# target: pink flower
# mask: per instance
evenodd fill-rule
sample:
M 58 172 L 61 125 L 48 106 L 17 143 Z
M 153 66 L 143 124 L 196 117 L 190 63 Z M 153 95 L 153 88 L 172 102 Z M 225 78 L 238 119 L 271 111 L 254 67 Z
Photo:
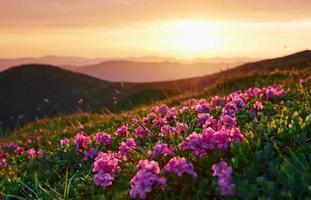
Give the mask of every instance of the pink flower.
M 152 121 L 152 125 L 155 127 L 156 126 L 162 126 L 166 124 L 167 124 L 167 119 L 165 118 L 156 118 Z
M 184 123 L 177 123 L 176 125 L 177 131 L 181 132 L 182 133 L 186 133 L 188 130 L 188 125 Z
M 23 154 L 24 152 L 24 148 L 19 146 L 16 147 L 14 152 L 17 154 Z
M 188 163 L 184 157 L 179 158 L 175 157 L 173 157 L 164 167 L 164 168 L 167 172 L 171 172 L 177 174 L 178 176 L 182 176 L 183 174 L 187 174 L 192 176 L 193 178 L 197 178 L 197 174 L 194 170 L 192 163 Z
M 259 111 L 263 109 L 263 104 L 261 102 L 257 101 L 256 101 L 253 106 L 253 108 L 257 111 Z
M 112 185 L 113 182 L 115 178 L 108 173 L 99 173 L 94 175 L 94 179 L 95 185 L 102 186 L 104 188 L 108 187 L 108 186 Z
M 172 136 L 176 134 L 177 133 L 177 129 L 174 127 L 169 126 L 171 125 L 164 125 L 161 127 L 161 131 L 159 135 L 162 136 Z
M 34 148 L 29 149 L 27 151 L 27 155 L 29 159 L 32 159 L 36 157 L 36 152 Z
M 6 168 L 8 165 L 8 163 L 6 159 L 4 158 L 2 159 L 0 159 L 0 167 L 2 168 Z
M 98 150 L 96 148 L 92 148 L 88 151 L 85 151 L 84 154 L 83 160 L 86 161 L 91 158 L 93 158 L 97 156 L 98 154 Z
M 241 141 L 243 138 L 243 136 L 238 128 L 232 128 L 228 129 L 225 127 L 223 127 L 217 131 L 209 127 L 203 130 L 202 134 L 197 134 L 199 133 L 194 132 L 187 137 L 186 139 L 187 140 L 178 145 L 181 150 L 185 150 L 187 149 L 191 151 L 197 156 L 201 157 L 206 156 L 208 152 L 213 151 L 216 146 L 219 150 L 223 150 L 228 148 L 232 142 L 237 141 Z
M 208 119 L 213 118 L 208 114 L 204 113 L 200 113 L 197 115 L 198 125 L 200 127 L 204 124 L 205 124 Z
M 150 131 L 148 129 L 141 126 L 139 126 L 139 127 L 135 129 L 136 136 L 141 138 L 146 137 L 148 137 L 150 135 Z
M 150 158 L 153 159 L 157 157 L 159 155 L 168 156 L 166 155 L 174 156 L 175 154 L 173 148 L 168 146 L 168 144 L 158 142 L 153 149 L 153 150 L 151 154 Z
M 233 195 L 234 191 L 234 184 L 232 184 L 232 178 L 231 176 L 232 172 L 232 168 L 230 166 L 229 167 L 225 161 L 221 161 L 218 163 L 213 165 L 212 168 L 213 172 L 213 176 L 217 176 L 218 178 L 218 184 L 221 190 L 221 195 L 224 196 Z
M 113 141 L 112 140 L 112 139 L 111 135 L 108 134 L 104 132 L 98 132 L 97 134 L 96 132 L 95 140 L 96 144 L 101 144 L 105 146 L 111 145 Z
M 125 141 L 127 142 L 122 142 L 119 148 L 119 150 L 118 154 L 120 158 L 120 159 L 127 160 L 128 153 L 131 149 L 135 149 L 136 147 L 136 143 L 134 139 L 132 138 L 130 138 Z
M 212 96 L 212 100 L 211 103 L 212 107 L 215 107 L 224 105 L 226 102 L 224 98 L 218 96 L 214 96 L 213 98 Z
M 37 157 L 40 158 L 43 156 L 43 152 L 42 149 L 38 149 L 37 152 Z
M 84 150 L 88 147 L 90 143 L 90 139 L 89 136 L 88 136 L 84 133 L 79 133 L 75 136 L 74 141 L 75 143 L 78 151 L 80 151 L 80 152 Z
M 117 174 L 121 172 L 121 168 L 118 165 L 120 161 L 114 153 L 110 152 L 107 153 L 99 152 L 97 157 L 95 158 L 95 162 L 94 162 L 92 171 L 95 173 L 94 180 L 95 184 L 98 185 L 103 186 L 101 187 L 105 188 L 111 185 L 115 178 Z
M 220 122 L 224 125 L 229 128 L 236 126 L 237 122 L 236 123 L 236 118 L 229 115 L 221 115 L 220 118 Z
M 116 132 L 119 137 L 123 137 L 127 136 L 128 132 L 128 126 L 126 125 L 122 125 L 122 126 L 118 128 Z
M 61 139 L 60 142 L 61 146 L 69 146 L 70 140 L 67 138 L 63 138 L 65 139 Z
M 198 114 L 199 113 L 205 113 L 210 111 L 211 110 L 211 106 L 206 99 L 200 99 L 198 103 L 195 108 Z
M 169 111 L 169 109 L 167 105 L 166 104 L 162 104 L 161 106 L 155 108 L 155 112 L 160 114 L 162 117 L 166 115 Z
M 166 182 L 166 178 L 159 175 L 160 173 L 160 169 L 158 163 L 154 161 L 142 160 L 141 160 L 137 166 L 138 170 L 138 171 L 134 177 L 132 178 L 130 182 L 131 186 L 130 194 L 131 198 L 135 198 L 146 199 L 148 194 L 151 193 L 154 186 L 158 185 L 162 187 L 165 186 Z

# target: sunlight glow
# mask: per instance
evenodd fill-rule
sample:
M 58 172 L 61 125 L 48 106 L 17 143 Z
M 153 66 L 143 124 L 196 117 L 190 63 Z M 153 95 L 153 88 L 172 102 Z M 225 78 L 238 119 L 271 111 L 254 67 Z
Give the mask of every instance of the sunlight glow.
M 177 22 L 169 25 L 169 31 L 171 32 L 169 40 L 169 45 L 171 45 L 171 48 L 175 49 L 176 51 L 180 51 L 189 53 L 193 54 L 202 53 L 203 51 L 210 50 L 217 47 L 219 41 L 217 37 L 213 34 L 213 30 L 218 27 L 216 24 L 209 24 L 204 22 L 194 21 L 183 21 Z

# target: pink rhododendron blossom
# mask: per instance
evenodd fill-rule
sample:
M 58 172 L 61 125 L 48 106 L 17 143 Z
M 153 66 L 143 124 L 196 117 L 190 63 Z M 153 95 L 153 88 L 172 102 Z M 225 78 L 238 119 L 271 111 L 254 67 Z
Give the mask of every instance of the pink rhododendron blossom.
M 61 147 L 62 146 L 69 146 L 70 142 L 71 141 L 67 138 L 64 138 L 60 140 Z
M 150 129 L 144 128 L 146 127 L 139 126 L 139 127 L 135 129 L 135 133 L 137 137 L 144 138 L 142 137 L 147 137 L 151 134 L 149 130 Z
M 27 155 L 29 159 L 32 159 L 36 157 L 36 152 L 34 148 L 29 149 L 27 151 Z
M 212 168 L 213 172 L 213 176 L 217 176 L 218 178 L 218 184 L 221 190 L 221 195 L 224 196 L 233 195 L 234 191 L 234 184 L 232 184 L 232 176 L 231 178 L 232 173 L 232 169 L 230 166 L 229 167 L 225 161 L 221 161 L 218 163 L 213 165 Z
M 211 110 L 211 106 L 207 100 L 202 98 L 202 100 L 201 98 L 195 108 L 198 114 L 199 113 L 205 113 L 210 111 Z
M 155 118 L 152 122 L 153 127 L 157 126 L 161 126 L 160 127 L 166 124 L 167 124 L 167 119 L 165 118 Z
M 187 162 L 185 158 L 183 157 L 180 158 L 174 157 L 164 166 L 164 168 L 167 172 L 171 172 L 177 174 L 178 176 L 182 176 L 183 174 L 187 174 L 192 176 L 193 178 L 197 178 L 197 173 L 196 173 L 192 164 L 192 163 Z
M 185 133 L 187 132 L 189 127 L 188 126 L 186 123 L 177 123 L 176 126 L 178 132 Z
M 118 165 L 120 161 L 114 153 L 110 152 L 107 153 L 99 152 L 94 162 L 92 171 L 95 173 L 94 180 L 95 184 L 101 186 L 105 188 L 111 185 L 115 178 L 117 174 L 121 172 L 121 168 Z
M 85 151 L 84 154 L 83 160 L 86 161 L 90 159 L 91 159 L 95 158 L 98 154 L 98 150 L 96 148 L 92 148 L 88 151 Z
M 105 146 L 111 145 L 113 143 L 111 135 L 108 134 L 104 132 L 98 132 L 97 134 L 96 132 L 95 139 L 96 144 L 101 144 Z
M 43 156 L 43 152 L 42 149 L 38 149 L 37 152 L 37 157 L 40 158 Z
M 89 136 L 88 136 L 84 133 L 79 133 L 75 136 L 74 141 L 75 143 L 78 151 L 80 151 L 80 152 L 88 148 L 89 144 L 90 144 L 90 140 Z
M 205 124 L 207 120 L 211 118 L 212 117 L 208 114 L 203 113 L 199 113 L 197 117 L 198 122 L 198 126 L 200 127 L 204 124 Z
M 131 149 L 135 149 L 136 147 L 136 143 L 134 139 L 135 138 L 130 138 L 125 141 L 127 142 L 122 142 L 119 148 L 118 157 L 119 155 L 120 159 L 127 160 L 128 153 Z
M 253 106 L 253 108 L 257 111 L 259 111 L 263 109 L 263 104 L 261 102 L 257 101 L 256 101 Z
M 126 137 L 128 133 L 128 126 L 124 124 L 122 126 L 117 129 L 116 134 L 120 137 Z
M 166 182 L 166 178 L 159 175 L 160 173 L 160 169 L 158 163 L 154 161 L 145 160 L 141 160 L 137 166 L 138 171 L 137 171 L 136 175 L 132 178 L 130 182 L 131 186 L 130 194 L 131 198 L 135 198 L 146 199 L 148 194 L 152 192 L 153 187 L 157 185 L 161 187 L 165 186 Z
M 163 136 L 172 136 L 176 134 L 177 133 L 177 129 L 174 127 L 169 126 L 171 125 L 163 125 L 161 128 L 160 134 L 158 135 Z
M 220 122 L 224 125 L 229 128 L 233 127 L 237 125 L 236 118 L 229 115 L 221 115 L 220 118 Z
M 159 155 L 166 156 L 171 155 L 169 156 L 173 156 L 175 155 L 174 151 L 172 147 L 168 146 L 168 144 L 157 142 L 157 143 L 153 149 L 151 154 L 150 159 L 154 159 L 155 158 Z
M 161 115 L 162 117 L 166 115 L 169 111 L 169 109 L 167 105 L 165 104 L 163 104 L 155 108 L 155 112 Z
M 14 151 L 16 154 L 23 154 L 24 152 L 24 148 L 19 146 L 17 146 Z
M 8 165 L 7 159 L 3 158 L 1 159 L 0 160 L 0 168 L 6 168 Z

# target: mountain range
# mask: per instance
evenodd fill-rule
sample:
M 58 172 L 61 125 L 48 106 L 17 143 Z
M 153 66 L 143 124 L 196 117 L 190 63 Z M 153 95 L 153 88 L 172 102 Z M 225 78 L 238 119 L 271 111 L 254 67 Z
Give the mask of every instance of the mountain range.
M 166 57 L 147 56 L 143 57 L 113 58 L 89 58 L 77 57 L 55 56 L 45 56 L 37 58 L 0 59 L 0 72 L 13 66 L 28 64 L 43 64 L 57 66 L 64 69 L 81 73 L 104 80 L 115 81 L 140 82 L 148 82 L 172 80 L 194 77 L 204 74 L 205 75 L 219 71 L 219 69 L 231 68 L 247 62 L 255 60 L 251 58 L 216 58 L 205 59 L 199 58 L 191 60 L 178 60 L 174 58 Z

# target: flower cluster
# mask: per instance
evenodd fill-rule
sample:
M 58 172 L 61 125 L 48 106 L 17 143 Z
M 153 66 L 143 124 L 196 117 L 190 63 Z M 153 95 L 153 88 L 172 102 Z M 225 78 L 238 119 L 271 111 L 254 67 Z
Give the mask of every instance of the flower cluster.
M 27 150 L 27 155 L 29 159 L 33 159 L 37 157 L 40 158 L 44 155 L 43 154 L 42 149 L 38 149 L 37 151 L 33 148 L 31 148 Z
M 116 134 L 120 137 L 126 137 L 128 133 L 128 126 L 124 124 L 122 126 L 117 129 Z
M 152 190 L 155 185 L 161 186 L 165 186 L 166 182 L 166 178 L 159 175 L 160 173 L 160 169 L 158 164 L 156 161 L 142 160 L 141 160 L 137 166 L 138 170 L 136 174 L 131 180 L 130 182 L 131 186 L 130 194 L 131 198 L 135 198 L 146 199 L 148 194 L 153 191 Z
M 96 157 L 98 154 L 98 150 L 96 148 L 92 148 L 88 151 L 85 151 L 84 154 L 83 160 L 86 161 L 90 159 L 91 157 L 91 159 Z
M 67 138 L 63 138 L 65 139 L 61 139 L 60 142 L 61 146 L 65 147 L 63 146 L 69 146 L 70 142 L 71 141 Z
M 159 155 L 167 156 L 168 155 L 173 156 L 175 155 L 174 151 L 172 147 L 168 146 L 168 144 L 157 142 L 154 148 L 153 149 L 151 154 L 150 159 L 154 159 L 155 158 Z
M 193 163 L 189 163 L 185 160 L 187 159 L 183 157 L 180 158 L 174 157 L 173 158 L 169 160 L 168 164 L 165 165 L 164 168 L 167 172 L 171 172 L 177 174 L 178 176 L 182 176 L 184 174 L 188 174 L 192 176 L 193 178 L 197 178 L 197 173 L 196 173 L 192 164 Z
M 78 151 L 80 151 L 80 152 L 88 148 L 89 144 L 90 144 L 90 140 L 89 136 L 88 136 L 84 133 L 79 133 L 75 136 L 74 141 L 75 143 Z
M 108 134 L 104 132 L 98 132 L 97 134 L 96 132 L 95 139 L 96 144 L 101 144 L 105 146 L 111 145 L 113 141 L 112 142 L 112 138 L 111 135 Z
M 206 156 L 208 152 L 213 151 L 216 147 L 220 150 L 222 150 L 228 148 L 232 142 L 236 141 L 240 141 L 243 139 L 243 135 L 240 132 L 239 128 L 234 128 L 230 129 L 222 128 L 220 130 L 216 131 L 209 127 L 205 128 L 201 134 L 194 132 L 187 137 L 186 140 L 179 144 L 179 148 L 182 150 L 188 149 L 194 153 L 194 155 L 201 157 Z
M 110 152 L 107 153 L 99 152 L 97 158 L 96 156 L 95 161 L 93 165 L 93 170 L 91 170 L 95 173 L 94 180 L 95 184 L 104 188 L 105 188 L 111 185 L 115 178 L 118 173 L 120 173 L 121 169 L 118 165 L 120 161 L 114 153 Z
M 169 125 L 163 125 L 161 128 L 160 134 L 158 135 L 163 136 L 171 136 L 169 137 L 173 136 L 178 132 L 176 128 Z
M 140 125 L 139 127 L 135 129 L 136 136 L 141 138 L 146 137 L 150 135 L 150 131 L 146 128 Z
M 232 169 L 230 166 L 229 167 L 225 161 L 221 161 L 218 163 L 213 165 L 212 168 L 213 172 L 213 176 L 217 176 L 218 178 L 218 184 L 221 190 L 221 194 L 222 196 L 233 195 L 234 191 L 234 184 L 232 184 L 232 176 L 231 178 L 232 173 Z
M 136 147 L 136 143 L 134 139 L 132 138 L 127 139 L 125 142 L 122 142 L 119 148 L 118 157 L 119 155 L 120 159 L 127 160 L 128 153 L 131 149 L 135 149 Z

